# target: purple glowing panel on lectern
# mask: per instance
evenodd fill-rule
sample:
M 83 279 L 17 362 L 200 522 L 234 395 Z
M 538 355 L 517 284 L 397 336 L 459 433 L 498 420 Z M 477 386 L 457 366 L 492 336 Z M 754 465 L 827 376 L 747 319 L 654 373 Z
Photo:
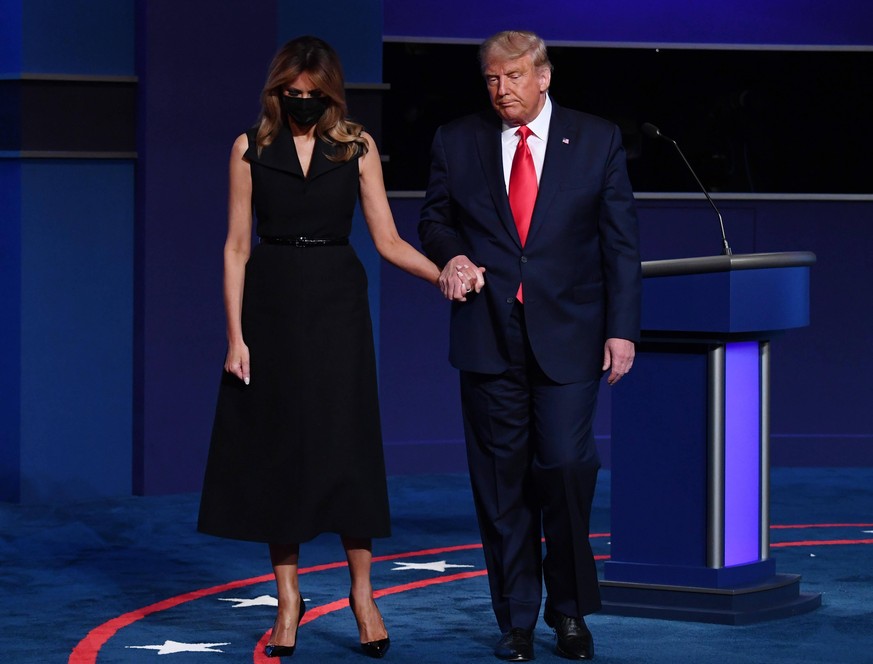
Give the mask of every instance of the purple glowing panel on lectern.
M 725 357 L 725 437 L 724 562 L 725 566 L 754 562 L 759 560 L 760 478 L 760 412 L 759 347 L 757 342 L 727 343 Z

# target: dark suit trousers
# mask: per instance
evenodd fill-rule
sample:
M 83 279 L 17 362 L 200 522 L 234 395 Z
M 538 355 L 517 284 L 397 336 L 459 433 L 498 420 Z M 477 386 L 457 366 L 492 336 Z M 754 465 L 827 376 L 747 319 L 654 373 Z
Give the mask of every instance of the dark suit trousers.
M 543 579 L 551 607 L 566 615 L 580 617 L 600 609 L 598 579 L 588 538 L 591 506 L 599 463 L 592 430 L 599 380 L 559 385 L 548 378 L 538 366 L 525 332 L 524 306 L 516 302 L 507 332 L 510 366 L 504 373 L 496 375 L 461 371 L 461 392 L 469 468 L 487 568 L 493 607 L 502 633 L 514 627 L 533 629 L 539 616 Z M 545 535 L 546 553 L 544 558 L 540 536 Z

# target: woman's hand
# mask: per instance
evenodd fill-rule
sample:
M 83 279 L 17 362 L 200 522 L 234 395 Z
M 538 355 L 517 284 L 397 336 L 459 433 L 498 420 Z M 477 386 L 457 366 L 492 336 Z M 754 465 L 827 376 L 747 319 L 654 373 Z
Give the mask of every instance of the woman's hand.
M 224 366 L 225 371 L 232 374 L 241 380 L 247 385 L 250 383 L 250 359 L 249 350 L 246 344 L 240 342 L 229 346 Z
M 485 284 L 484 273 L 486 268 L 477 266 L 464 255 L 459 255 L 450 260 L 442 270 L 438 284 L 442 293 L 447 299 L 464 302 L 468 301 L 466 295 L 474 291 L 479 294 Z

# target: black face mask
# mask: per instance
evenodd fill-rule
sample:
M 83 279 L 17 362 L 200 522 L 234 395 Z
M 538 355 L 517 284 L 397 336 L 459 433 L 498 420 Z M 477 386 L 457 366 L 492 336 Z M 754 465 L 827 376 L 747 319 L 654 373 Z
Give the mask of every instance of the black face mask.
M 306 98 L 283 96 L 282 100 L 285 113 L 290 116 L 296 124 L 303 127 L 307 127 L 316 123 L 322 116 L 327 109 L 328 101 L 327 97 L 310 97 Z

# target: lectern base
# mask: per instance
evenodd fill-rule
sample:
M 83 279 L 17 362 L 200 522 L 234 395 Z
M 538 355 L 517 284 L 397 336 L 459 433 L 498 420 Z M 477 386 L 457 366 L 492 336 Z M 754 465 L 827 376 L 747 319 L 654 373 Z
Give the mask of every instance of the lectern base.
M 732 625 L 743 625 L 793 616 L 814 610 L 821 605 L 821 594 L 801 594 L 799 587 L 800 575 L 777 574 L 766 582 L 752 586 L 723 589 L 642 584 L 608 581 L 600 581 L 603 614 L 630 616 Z

